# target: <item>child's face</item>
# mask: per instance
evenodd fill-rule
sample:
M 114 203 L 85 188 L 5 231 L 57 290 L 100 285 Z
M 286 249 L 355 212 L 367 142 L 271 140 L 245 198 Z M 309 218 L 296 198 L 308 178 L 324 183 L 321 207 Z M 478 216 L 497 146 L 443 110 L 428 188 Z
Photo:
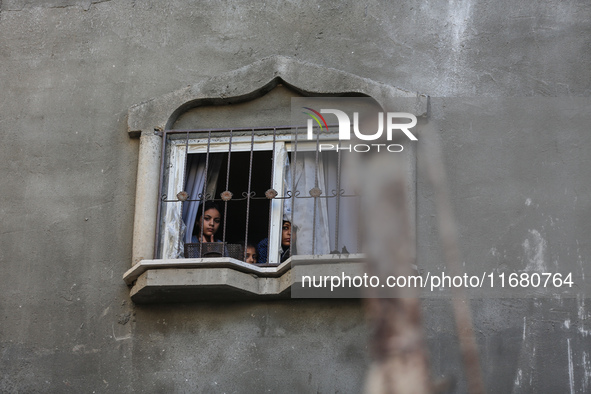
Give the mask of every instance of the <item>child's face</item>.
M 286 247 L 290 246 L 291 240 L 291 223 L 287 221 L 286 220 L 283 224 L 282 229 L 282 243 L 281 241 L 282 246 Z
M 256 264 L 257 262 L 257 256 L 255 248 L 251 246 L 249 246 L 248 248 L 247 246 L 246 261 L 246 262 L 252 264 Z
M 220 225 L 221 220 L 221 216 L 218 210 L 214 208 L 211 208 L 205 211 L 201 219 L 201 225 L 204 238 L 206 242 L 214 242 L 214 235 L 217 231 Z

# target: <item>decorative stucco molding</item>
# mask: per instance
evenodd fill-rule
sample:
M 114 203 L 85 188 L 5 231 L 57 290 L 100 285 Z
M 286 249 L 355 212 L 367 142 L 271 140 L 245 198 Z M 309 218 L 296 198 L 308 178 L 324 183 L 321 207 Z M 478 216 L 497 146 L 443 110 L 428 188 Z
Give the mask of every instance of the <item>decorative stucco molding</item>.
M 306 96 L 350 95 L 355 94 L 372 97 L 384 108 L 392 108 L 397 98 L 416 98 L 411 108 L 397 108 L 398 111 L 410 112 L 418 116 L 425 116 L 427 111 L 427 96 L 416 92 L 412 92 L 339 70 L 282 56 L 272 56 L 219 76 L 212 77 L 175 91 L 130 107 L 128 115 L 128 131 L 131 136 L 139 136 L 141 132 L 153 134 L 154 130 L 169 129 L 181 114 L 191 108 L 203 105 L 229 104 L 252 100 L 262 96 L 271 90 L 279 83 L 283 83 Z M 407 100 L 399 102 L 410 104 Z
M 391 110 L 408 112 L 422 118 L 427 115 L 428 99 L 427 95 L 409 91 L 339 70 L 282 56 L 272 56 L 222 75 L 208 78 L 189 86 L 130 107 L 128 113 L 128 132 L 131 137 L 141 136 L 137 178 L 132 255 L 132 266 L 143 260 L 155 259 L 154 250 L 157 218 L 159 170 L 161 160 L 162 138 L 154 131 L 171 129 L 174 123 L 183 113 L 192 108 L 207 105 L 224 105 L 253 100 L 266 94 L 280 83 L 286 85 L 305 96 L 366 96 L 372 98 L 387 111 Z

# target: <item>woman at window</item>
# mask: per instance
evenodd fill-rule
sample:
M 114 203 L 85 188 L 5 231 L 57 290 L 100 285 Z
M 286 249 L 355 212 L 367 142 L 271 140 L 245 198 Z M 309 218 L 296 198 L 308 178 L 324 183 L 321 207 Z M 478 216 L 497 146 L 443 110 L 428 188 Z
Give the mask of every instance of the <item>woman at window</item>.
M 199 206 L 197 213 L 197 217 L 192 238 L 192 243 L 209 242 L 221 242 L 218 240 L 214 240 L 214 234 L 218 231 L 221 221 L 221 213 L 216 203 L 212 201 L 206 201 L 204 204 Z
M 219 229 L 222 218 L 220 210 L 217 204 L 212 201 L 206 201 L 199 206 L 192 236 L 192 243 L 200 245 L 196 248 L 192 248 L 192 252 L 190 257 L 200 257 L 202 252 L 204 257 L 221 257 L 223 252 L 225 256 L 229 256 L 227 250 L 222 248 L 221 240 L 215 238 L 215 235 Z M 220 243 L 220 245 L 214 245 L 211 243 Z

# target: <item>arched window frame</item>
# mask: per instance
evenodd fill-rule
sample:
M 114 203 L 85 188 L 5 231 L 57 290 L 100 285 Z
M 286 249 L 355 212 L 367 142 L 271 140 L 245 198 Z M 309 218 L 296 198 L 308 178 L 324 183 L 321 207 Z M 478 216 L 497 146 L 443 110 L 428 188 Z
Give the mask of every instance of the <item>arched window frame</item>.
M 316 96 L 361 95 L 373 98 L 382 108 L 391 108 L 393 99 L 407 98 L 406 102 L 413 103 L 407 108 L 396 109 L 412 113 L 419 118 L 427 115 L 427 96 L 415 93 L 338 70 L 279 56 L 274 56 L 218 77 L 214 77 L 154 99 L 132 106 L 128 113 L 128 131 L 130 138 L 140 137 L 136 194 L 131 269 L 124 274 L 124 281 L 132 287 L 132 300 L 140 302 L 160 301 L 157 295 L 140 296 L 141 291 L 149 286 L 149 274 L 158 275 L 158 270 L 165 268 L 192 269 L 229 269 L 233 275 L 253 273 L 262 278 L 276 278 L 276 283 L 263 291 L 271 297 L 283 294 L 289 289 L 289 275 L 290 265 L 281 265 L 277 267 L 250 267 L 245 264 L 229 264 L 223 261 L 212 261 L 196 266 L 186 262 L 155 259 L 159 197 L 159 177 L 162 154 L 162 131 L 171 129 L 176 120 L 189 109 L 204 105 L 218 105 L 248 101 L 261 97 L 279 84 L 284 84 L 305 96 Z M 254 288 L 260 289 L 260 282 L 248 289 L 243 285 L 242 292 L 255 292 Z M 409 187 L 414 189 L 414 167 L 409 180 Z M 360 261 L 360 256 L 353 256 L 352 261 Z

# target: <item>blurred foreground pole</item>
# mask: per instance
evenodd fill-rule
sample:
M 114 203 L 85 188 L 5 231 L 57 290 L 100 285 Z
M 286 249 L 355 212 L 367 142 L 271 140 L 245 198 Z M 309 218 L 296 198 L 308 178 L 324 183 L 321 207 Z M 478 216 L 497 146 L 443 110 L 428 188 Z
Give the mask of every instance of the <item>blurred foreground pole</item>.
M 415 256 L 415 246 L 414 225 L 410 216 L 408 188 L 412 152 L 403 154 L 377 153 L 357 158 L 358 186 L 363 191 L 360 211 L 364 250 L 368 255 L 367 274 L 379 276 L 383 280 L 389 276 L 407 276 L 416 274 L 412 267 Z M 369 323 L 372 330 L 370 343 L 373 360 L 366 382 L 365 390 L 367 394 L 389 393 L 396 394 L 403 393 L 424 394 L 433 392 L 432 387 L 427 351 L 422 329 L 421 309 L 417 289 L 390 287 L 367 288 L 366 303 Z
M 413 152 L 413 147 L 404 141 L 391 142 L 405 144 L 404 154 L 372 154 L 355 157 L 358 185 L 363 192 L 360 212 L 364 249 L 367 255 L 367 273 L 381 278 L 417 275 L 413 267 L 416 255 L 415 223 L 411 214 L 415 212 L 413 201 L 414 195 L 408 194 L 416 188 L 413 164 L 417 153 L 434 189 L 439 228 L 447 268 L 453 276 L 462 274 L 457 234 L 450 197 L 447 190 L 446 178 L 435 124 L 421 118 L 419 122 L 419 152 Z M 431 380 L 427 349 L 423 335 L 419 289 L 412 287 L 387 287 L 367 288 L 366 300 L 368 319 L 372 330 L 370 342 L 373 359 L 367 379 L 365 388 L 366 394 L 433 393 L 444 389 L 435 387 Z M 469 302 L 462 288 L 454 288 L 452 303 L 469 393 L 476 394 L 484 393 L 479 360 L 472 324 Z M 373 131 L 375 126 L 367 125 Z

